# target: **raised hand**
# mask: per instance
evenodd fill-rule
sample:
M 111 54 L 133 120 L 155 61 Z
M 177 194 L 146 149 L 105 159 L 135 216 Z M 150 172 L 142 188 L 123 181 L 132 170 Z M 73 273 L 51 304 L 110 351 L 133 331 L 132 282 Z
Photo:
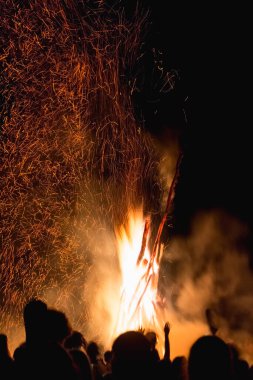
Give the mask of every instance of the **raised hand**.
M 164 326 L 164 332 L 167 336 L 169 334 L 171 327 L 170 323 L 168 322 L 166 322 Z

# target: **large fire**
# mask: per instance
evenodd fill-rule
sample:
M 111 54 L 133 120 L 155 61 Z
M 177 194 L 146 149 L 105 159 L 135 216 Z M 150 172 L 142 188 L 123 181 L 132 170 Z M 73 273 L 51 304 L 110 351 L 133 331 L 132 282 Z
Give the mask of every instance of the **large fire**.
M 175 187 L 179 172 L 182 155 L 179 155 L 173 179 L 170 185 L 165 212 L 160 222 L 154 243 L 152 247 L 149 246 L 150 230 L 151 221 L 149 217 L 144 218 L 142 210 L 130 210 L 128 216 L 126 226 L 122 225 L 116 232 L 119 259 L 122 278 L 122 284 L 120 305 L 115 333 L 116 336 L 123 331 L 136 329 L 155 330 L 160 336 L 164 322 L 162 316 L 162 308 L 163 306 L 158 293 L 159 267 L 163 249 L 163 244 L 161 244 L 161 234 L 169 213 L 174 194 Z
M 16 0 L 1 2 L 1 44 L 5 47 L 0 57 L 3 74 L 0 79 L 1 94 L 1 133 L 0 146 L 1 164 L 0 168 L 1 180 L 0 198 L 1 210 L 0 302 L 1 310 L 0 329 L 8 334 L 13 349 L 22 339 L 22 310 L 27 299 L 36 296 L 42 298 L 50 305 L 65 311 L 76 329 L 86 332 L 87 326 L 91 326 L 92 332 L 97 330 L 92 323 L 94 316 L 87 306 L 88 300 L 97 296 L 96 285 L 105 287 L 105 283 L 92 276 L 92 282 L 88 282 L 91 273 L 96 273 L 98 267 L 112 247 L 105 247 L 108 236 L 100 231 L 112 231 L 124 221 L 128 210 L 133 210 L 142 202 L 148 213 L 159 215 L 164 184 L 160 177 L 160 165 L 162 153 L 158 152 L 151 136 L 147 134 L 142 121 L 136 122 L 131 95 L 142 87 L 142 77 L 137 81 L 136 65 L 144 54 L 142 39 L 147 19 L 144 12 L 136 13 L 130 21 L 116 8 L 107 8 L 105 2 L 46 0 L 24 3 Z M 122 278 L 122 293 L 115 333 L 132 328 L 155 329 L 160 322 L 157 290 L 161 252 L 160 236 L 168 211 L 167 207 L 153 245 L 149 241 L 151 222 L 138 211 L 129 213 L 129 222 L 117 230 L 118 249 Z M 163 91 L 173 88 L 171 77 L 165 74 Z M 96 327 L 101 324 L 100 314 L 96 311 L 99 321 Z M 168 206 L 173 195 L 170 191 Z M 160 74 L 161 66 L 160 59 L 158 65 Z
M 129 214 L 128 224 L 126 228 L 122 226 L 116 233 L 117 237 L 120 266 L 122 277 L 122 283 L 120 307 L 116 330 L 116 335 L 123 331 L 141 328 L 155 328 L 157 324 L 156 306 L 157 302 L 157 291 L 159 271 L 159 256 L 158 250 L 153 258 L 148 246 L 150 230 L 149 232 L 150 221 L 148 217 L 145 221 L 140 210 L 136 211 L 131 210 Z
M 159 268 L 162 256 L 161 234 L 170 210 L 176 176 L 171 184 L 166 208 L 154 240 L 156 226 L 136 207 L 141 204 L 146 212 L 159 218 L 164 191 L 168 186 L 168 178 L 174 170 L 174 155 L 169 170 L 161 171 L 166 152 L 159 150 L 145 127 L 145 120 L 140 113 L 137 121 L 133 100 L 145 91 L 148 101 L 158 100 L 160 95 L 173 90 L 177 77 L 174 70 L 168 72 L 159 49 L 144 43 L 149 23 L 149 14 L 138 6 L 132 17 L 126 17 L 121 0 L 111 6 L 111 1 L 63 0 L 0 1 L 0 65 L 1 69 L 0 84 L 0 253 L 0 332 L 7 333 L 12 351 L 24 338 L 22 314 L 23 306 L 29 298 L 36 296 L 66 313 L 75 329 L 82 331 L 86 337 L 103 336 L 103 343 L 108 344 L 110 337 L 129 329 L 155 330 L 161 336 L 167 310 L 172 327 L 172 352 L 179 356 L 207 326 L 202 323 L 199 329 L 203 305 L 222 300 L 226 294 L 231 302 L 226 315 L 233 325 L 240 315 L 247 332 L 236 331 L 237 342 L 246 343 L 252 341 L 251 293 L 252 275 L 242 254 L 238 260 L 229 241 L 228 254 L 224 254 L 225 241 L 216 234 L 209 245 L 210 230 L 204 228 L 203 238 L 198 230 L 192 244 L 184 244 L 181 248 L 183 258 L 182 281 L 173 320 L 173 304 L 166 309 L 159 296 Z M 116 232 L 118 255 L 122 279 L 120 286 L 115 249 L 114 227 L 122 225 Z M 221 274 L 213 289 L 210 285 L 217 264 Z M 247 281 L 234 284 L 240 272 Z M 209 264 L 211 277 L 202 272 Z M 147 62 L 150 67 L 150 76 L 143 68 Z M 253 352 L 251 343 L 243 350 Z M 225 330 L 230 337 L 231 329 L 226 326 Z M 152 83 L 155 88 L 155 99 L 152 95 Z M 121 298 L 117 291 L 121 285 Z M 196 273 L 201 281 L 195 281 Z

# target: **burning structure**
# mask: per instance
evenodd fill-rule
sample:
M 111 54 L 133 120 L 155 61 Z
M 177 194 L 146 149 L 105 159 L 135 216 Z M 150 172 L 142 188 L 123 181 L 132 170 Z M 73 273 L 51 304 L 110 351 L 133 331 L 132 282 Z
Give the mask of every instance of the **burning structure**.
M 15 0 L 1 2 L 1 111 L 1 240 L 1 320 L 0 329 L 11 333 L 10 340 L 17 336 L 18 322 L 24 304 L 31 296 L 37 296 L 66 311 L 77 328 L 83 329 L 91 313 L 86 301 L 96 287 L 96 279 L 92 276 L 92 287 L 89 281 L 91 272 L 96 272 L 96 264 L 104 255 L 103 251 L 105 247 L 115 252 L 114 244 L 108 244 L 108 235 L 112 237 L 115 228 L 121 234 L 119 226 L 125 223 L 129 211 L 143 205 L 144 212 L 159 216 L 163 194 L 163 187 L 159 175 L 159 165 L 161 158 L 157 152 L 151 137 L 144 131 L 143 122 L 136 122 L 131 95 L 140 85 L 136 79 L 137 64 L 142 55 L 142 37 L 146 16 L 140 11 L 129 21 L 117 6 L 111 7 L 100 1 L 32 1 L 25 3 Z M 148 261 L 146 257 L 146 240 L 150 222 L 147 222 L 142 248 L 137 261 L 140 266 L 147 265 L 145 281 L 149 285 L 158 255 L 158 241 Z M 169 89 L 173 84 L 173 79 L 167 72 L 163 77 L 163 86 Z M 140 288 L 141 293 L 148 291 Z
M 74 327 L 83 332 L 88 339 L 96 334 L 107 345 L 112 336 L 127 328 L 157 328 L 162 319 L 163 301 L 156 298 L 160 279 L 159 268 L 162 253 L 161 234 L 169 212 L 174 189 L 173 178 L 179 153 L 178 146 L 168 160 L 170 170 L 160 171 L 165 158 L 145 128 L 145 119 L 136 117 L 132 96 L 141 92 L 146 80 L 142 75 L 142 59 L 146 49 L 143 39 L 147 24 L 147 15 L 139 9 L 128 19 L 118 4 L 108 6 L 109 2 L 85 0 L 48 0 L 32 1 L 7 0 L 0 2 L 1 88 L 0 185 L 1 241 L 0 270 L 0 305 L 1 309 L 0 330 L 8 334 L 12 349 L 22 340 L 22 312 L 25 302 L 34 295 L 42 298 L 50 305 L 65 311 Z M 215 214 L 201 219 L 189 240 L 176 242 L 171 251 L 177 284 L 169 289 L 172 301 L 169 310 L 172 326 L 173 352 L 183 354 L 182 346 L 188 348 L 194 339 L 207 331 L 205 309 L 215 307 L 226 317 L 221 322 L 225 338 L 233 335 L 252 359 L 252 278 L 246 256 L 235 249 L 241 226 Z M 156 72 L 156 90 L 164 93 L 173 89 L 177 73 L 165 71 L 160 53 L 152 50 L 154 57 L 151 70 Z M 244 330 L 237 323 L 243 320 Z M 221 233 L 226 225 L 226 237 Z M 178 324 L 177 339 L 173 339 Z M 166 204 L 168 188 L 170 193 Z
M 160 261 L 163 247 L 161 243 L 161 236 L 164 225 L 167 219 L 170 208 L 179 167 L 181 156 L 179 157 L 175 175 L 171 184 L 165 212 L 159 226 L 157 234 L 155 238 L 153 248 L 149 252 L 148 243 L 150 232 L 150 218 L 146 218 L 144 226 L 137 224 L 143 220 L 142 215 L 134 214 L 129 216 L 129 227 L 130 237 L 136 237 L 136 241 L 129 241 L 128 235 L 126 231 L 122 226 L 117 234 L 117 239 L 119 248 L 121 272 L 123 281 L 118 322 L 116 328 L 116 336 L 122 331 L 141 328 L 148 328 L 160 332 L 162 326 L 159 317 L 160 311 L 158 306 L 162 306 L 162 302 L 159 298 L 158 290 L 159 270 Z M 138 231 L 142 227 L 143 231 L 142 235 Z M 142 239 L 138 241 L 141 235 Z

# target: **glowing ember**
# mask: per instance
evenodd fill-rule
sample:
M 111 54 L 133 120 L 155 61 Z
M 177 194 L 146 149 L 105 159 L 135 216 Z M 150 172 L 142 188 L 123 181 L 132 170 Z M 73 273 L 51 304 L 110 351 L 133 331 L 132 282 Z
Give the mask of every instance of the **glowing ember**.
M 131 211 L 129 214 L 128 224 L 126 228 L 122 226 L 116 233 L 118 241 L 118 249 L 120 265 L 122 276 L 122 289 L 121 302 L 118 321 L 116 329 L 116 334 L 130 329 L 145 328 L 153 328 L 157 325 L 156 312 L 157 290 L 159 270 L 159 260 L 158 249 L 154 259 L 148 247 L 150 221 L 148 217 L 145 222 L 141 211 Z
M 144 121 L 137 124 L 131 94 L 137 90 L 138 63 L 144 48 L 142 40 L 147 20 L 145 13 L 137 9 L 131 20 L 125 19 L 124 14 L 118 7 L 106 6 L 105 2 L 47 0 L 26 2 L 12 0 L 1 3 L 1 27 L 0 42 L 4 48 L 0 56 L 2 72 L 0 83 L 1 130 L 0 147 L 1 162 L 0 171 L 1 180 L 0 195 L 1 212 L 0 301 L 1 313 L 0 330 L 8 334 L 13 348 L 22 332 L 22 309 L 27 299 L 37 296 L 45 300 L 50 306 L 59 307 L 67 313 L 75 328 L 85 332 L 90 315 L 89 298 L 93 300 L 97 269 L 103 260 L 108 236 L 100 231 L 112 231 L 114 226 L 122 223 L 130 206 L 134 207 L 142 201 L 145 208 L 157 215 L 160 209 L 160 201 L 163 186 L 159 174 L 161 155 L 157 150 L 153 140 L 144 129 Z M 158 276 L 153 252 L 143 254 L 137 266 L 138 271 L 144 275 L 144 283 L 149 284 L 142 299 L 143 284 L 140 284 L 136 302 L 132 304 L 133 319 L 137 316 L 133 308 L 145 310 L 146 319 L 152 319 L 155 295 L 151 289 Z M 143 220 L 135 260 L 135 265 L 140 250 L 144 224 Z M 151 306 L 148 312 L 146 305 L 148 298 Z M 132 289 L 135 291 L 139 277 Z M 93 331 L 99 330 L 91 325 Z
M 37 296 L 44 299 L 51 305 L 64 309 L 72 319 L 77 329 L 85 329 L 87 317 L 87 299 L 83 297 L 83 288 L 87 285 L 86 278 L 102 258 L 104 244 L 97 237 L 105 227 L 109 230 L 122 222 L 130 204 L 136 204 L 141 198 L 155 209 L 157 204 L 156 197 L 160 190 L 158 180 L 158 166 L 152 141 L 143 131 L 142 125 L 136 125 L 130 94 L 134 87 L 134 79 L 128 78 L 125 73 L 139 57 L 144 16 L 139 16 L 124 22 L 122 13 L 99 2 L 73 1 L 64 2 L 43 0 L 26 3 L 11 1 L 1 3 L 1 45 L 6 47 L 0 57 L 3 74 L 0 79 L 1 132 L 0 146 L 1 164 L 0 168 L 1 180 L 0 196 L 1 212 L 0 305 L 1 311 L 0 330 L 8 333 L 14 329 L 21 319 L 23 305 L 29 297 Z M 156 192 L 144 194 L 143 190 L 156 187 Z

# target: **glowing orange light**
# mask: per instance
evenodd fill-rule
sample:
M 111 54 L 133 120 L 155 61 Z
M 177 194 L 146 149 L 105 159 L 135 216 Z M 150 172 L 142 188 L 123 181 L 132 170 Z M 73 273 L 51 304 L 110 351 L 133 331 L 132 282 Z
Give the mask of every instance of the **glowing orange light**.
M 126 227 L 122 226 L 116 231 L 119 259 L 122 278 L 121 300 L 115 335 L 123 331 L 141 328 L 155 328 L 158 322 L 156 314 L 157 294 L 157 290 L 159 271 L 159 258 L 158 251 L 154 257 L 148 248 L 150 219 L 148 217 L 145 221 L 141 210 L 134 211 L 130 210 L 128 217 L 128 223 Z

